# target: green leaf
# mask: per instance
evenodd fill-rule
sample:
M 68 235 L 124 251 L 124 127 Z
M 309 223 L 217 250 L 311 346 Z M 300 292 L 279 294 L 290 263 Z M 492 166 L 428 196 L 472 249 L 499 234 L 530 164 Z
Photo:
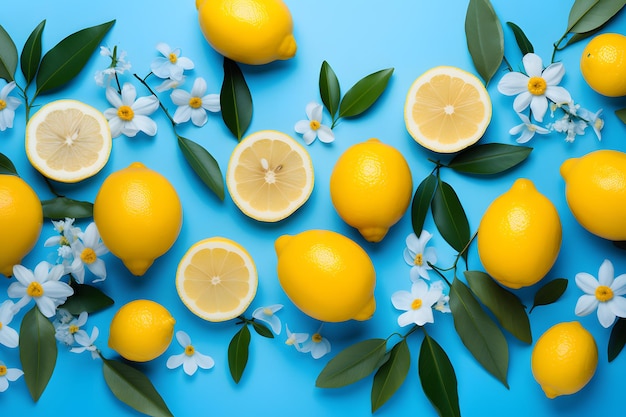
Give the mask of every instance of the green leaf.
M 626 124 L 626 108 L 622 109 L 620 109 L 615 111 L 615 113 L 620 120 L 625 124 Z
M 35 77 L 41 60 L 42 52 L 42 34 L 47 20 L 43 20 L 31 33 L 25 44 L 20 57 L 21 71 L 29 85 Z
M 251 93 L 245 80 L 244 76 L 237 63 L 225 57 L 223 65 L 224 71 L 224 77 L 220 95 L 221 112 L 224 123 L 235 137 L 240 141 L 249 126 L 252 118 L 253 105 Z
M 621 10 L 626 4 L 626 0 L 576 0 L 571 8 L 568 21 L 567 33 L 586 33 L 600 28 Z
M 508 345 L 502 332 L 482 308 L 469 289 L 463 282 L 455 278 L 451 286 L 449 304 L 453 318 L 455 328 L 463 343 L 474 357 L 484 368 L 501 382 L 505 387 L 509 387 L 507 382 L 508 362 Z
M 348 90 L 342 99 L 339 108 L 339 117 L 353 117 L 362 113 L 374 104 L 385 90 L 392 75 L 394 70 L 393 68 L 387 68 L 368 75 L 360 80 L 352 87 Z
M 502 28 L 499 20 L 489 0 L 470 0 L 466 13 L 465 26 L 466 39 L 469 52 L 471 56 L 474 66 L 487 85 L 501 65 L 504 55 L 504 40 Z
M 613 241 L 612 244 L 617 248 L 621 250 L 626 250 L 626 241 Z
M 0 154 L 0 174 L 17 175 L 18 175 L 17 171 L 14 165 L 10 159 L 5 155 L 1 153 Z
M 566 47 L 575 43 L 581 41 L 598 33 L 601 29 L 602 28 L 598 28 L 598 29 L 583 33 L 576 33 L 571 36 L 566 43 L 565 46 Z
M 626 343 L 626 319 L 622 318 L 618 318 L 611 330 L 610 336 L 608 344 L 608 362 L 612 362 L 621 352 Z
M 5 29 L 0 24 L 0 78 L 4 79 L 8 82 L 14 81 L 15 73 L 17 68 L 18 56 L 17 49 L 12 39 Z
M 40 64 L 36 79 L 36 95 L 47 92 L 60 87 L 70 81 L 79 74 L 103 39 L 115 22 L 114 20 L 95 26 L 83 29 L 68 36 L 62 40 L 44 55 Z
M 252 325 L 255 331 L 260 335 L 267 338 L 274 338 L 274 335 L 270 329 L 264 324 L 256 321 L 252 321 Z
M 514 336 L 521 341 L 530 344 L 532 343 L 532 336 L 528 316 L 524 307 L 520 300 L 516 295 L 497 284 L 490 276 L 483 272 L 477 271 L 464 271 L 464 274 L 471 290 L 478 298 L 494 315 L 502 327 L 508 331 Z
M 418 367 L 421 385 L 425 394 L 440 416 L 460 417 L 460 411 L 456 376 L 450 360 L 445 352 L 438 343 L 426 333 L 420 349 Z
M 468 220 L 457 194 L 449 184 L 440 179 L 431 204 L 432 212 L 436 227 L 442 236 L 450 246 L 460 253 L 463 253 L 465 257 L 468 244 L 470 240 L 470 232 Z
M 435 175 L 431 174 L 423 180 L 419 185 L 415 193 L 412 201 L 411 212 L 412 227 L 415 234 L 419 237 L 423 228 L 424 223 L 430 207 L 437 184 L 437 179 Z
M 518 46 L 523 56 L 524 55 L 534 52 L 534 48 L 532 44 L 527 37 L 523 31 L 519 26 L 512 22 L 507 22 L 507 24 L 512 30 Z
M 371 411 L 374 412 L 388 401 L 395 393 L 404 382 L 408 373 L 410 366 L 410 353 L 406 339 L 403 339 L 391 349 L 388 360 L 379 368 L 374 377 L 371 394 Z
M 381 365 L 386 355 L 386 340 L 382 339 L 374 338 L 357 343 L 345 349 L 339 353 L 329 361 L 317 378 L 316 382 L 316 386 L 322 388 L 337 388 L 346 386 L 358 381 L 368 376 Z
M 93 203 L 82 201 L 73 200 L 63 196 L 62 196 L 51 199 L 42 201 L 43 211 L 44 218 L 55 219 L 63 219 L 67 217 L 72 218 L 89 218 L 93 216 Z
M 106 383 L 116 398 L 139 412 L 155 417 L 168 417 L 173 416 L 163 399 L 145 374 L 131 366 L 120 361 L 103 359 L 103 373 Z
M 114 301 L 99 289 L 91 285 L 78 283 L 73 280 L 69 283 L 74 290 L 74 294 L 68 298 L 62 307 L 74 315 L 78 315 L 82 312 L 93 313 L 104 309 L 114 304 Z
M 533 148 L 524 146 L 493 143 L 489 143 L 474 146 L 467 148 L 456 155 L 447 166 L 458 172 L 465 173 L 486 175 L 499 174 L 518 165 L 522 162 L 527 159 Z
M 247 365 L 251 335 L 247 325 L 244 325 L 235 335 L 229 344 L 228 351 L 228 361 L 231 375 L 236 384 L 239 382 Z
M 565 291 L 568 285 L 568 280 L 564 278 L 558 278 L 548 282 L 540 288 L 537 292 L 534 297 L 533 306 L 531 307 L 530 312 L 536 307 L 538 306 L 551 304 L 557 301 L 562 295 Z
M 39 310 L 37 306 L 28 311 L 24 316 L 21 323 L 19 337 L 19 348 L 20 358 L 24 375 L 25 381 L 31 396 L 36 403 L 44 391 L 52 375 L 56 364 L 57 352 L 57 347 L 54 327 L 50 320 L 43 315 Z
M 193 170 L 208 187 L 212 191 L 216 194 L 219 199 L 223 200 L 225 195 L 224 184 L 222 173 L 216 160 L 207 150 L 197 143 L 183 137 L 178 137 L 178 144 L 185 158 Z
M 330 114 L 331 118 L 334 120 L 336 114 L 339 107 L 340 99 L 340 87 L 339 82 L 335 73 L 329 64 L 324 60 L 320 69 L 319 84 L 320 95 L 324 105 Z

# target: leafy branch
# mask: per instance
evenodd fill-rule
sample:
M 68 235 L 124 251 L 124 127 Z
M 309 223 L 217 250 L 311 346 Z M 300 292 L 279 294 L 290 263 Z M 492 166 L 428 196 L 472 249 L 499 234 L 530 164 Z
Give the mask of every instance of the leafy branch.
M 248 326 L 252 326 L 256 333 L 265 338 L 274 338 L 272 331 L 264 324 L 254 319 L 250 319 L 240 316 L 237 325 L 243 325 L 239 331 L 234 335 L 229 344 L 228 349 L 228 362 L 231 375 L 235 383 L 239 383 L 242 377 L 248 362 L 249 350 L 251 339 L 251 333 Z

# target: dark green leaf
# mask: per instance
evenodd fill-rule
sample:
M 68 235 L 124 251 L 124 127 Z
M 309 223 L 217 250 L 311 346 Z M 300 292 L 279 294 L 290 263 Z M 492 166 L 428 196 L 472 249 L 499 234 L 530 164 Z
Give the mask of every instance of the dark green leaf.
M 155 417 L 169 417 L 173 416 L 163 399 L 145 374 L 131 366 L 120 361 L 103 359 L 103 374 L 107 385 L 114 395 L 118 399 L 139 412 Z
M 240 141 L 249 126 L 252 118 L 253 106 L 252 97 L 244 76 L 237 63 L 225 57 L 223 65 L 224 71 L 224 77 L 220 96 L 221 112 L 224 123 L 235 137 Z
M 562 295 L 565 291 L 568 285 L 568 280 L 564 278 L 558 278 L 548 282 L 540 288 L 537 292 L 534 297 L 533 305 L 530 310 L 531 312 L 537 306 L 546 305 L 551 304 L 557 301 Z
M 626 0 L 576 0 L 571 9 L 569 14 L 567 32 L 578 33 L 584 33 L 592 31 L 601 27 L 620 11 L 626 4 Z
M 19 337 L 19 346 L 20 358 L 26 384 L 33 400 L 37 402 L 45 389 L 52 375 L 56 364 L 57 352 L 57 347 L 54 327 L 50 320 L 43 315 L 39 310 L 37 306 L 28 311 L 24 316 L 21 323 Z
M 497 284 L 490 276 L 483 272 L 477 271 L 463 271 L 471 290 L 478 298 L 494 315 L 502 327 L 508 331 L 519 340 L 528 344 L 532 343 L 532 336 L 528 316 L 522 303 L 516 295 Z
M 221 171 L 217 162 L 214 158 L 205 148 L 193 141 L 179 136 L 178 143 L 180 148 L 187 161 L 194 171 L 207 186 L 217 195 L 220 200 L 224 200 L 224 183 Z
M 455 328 L 463 343 L 482 366 L 508 388 L 507 378 L 508 366 L 508 345 L 502 332 L 482 308 L 469 289 L 463 282 L 455 278 L 451 286 L 449 303 Z
M 467 148 L 456 155 L 447 166 L 458 172 L 476 174 L 488 175 L 501 173 L 516 166 L 527 159 L 533 148 L 524 146 L 493 143 L 489 143 L 474 146 Z
M 410 353 L 406 339 L 403 339 L 391 349 L 388 360 L 379 368 L 374 377 L 371 394 L 371 411 L 374 412 L 388 401 L 395 393 L 404 382 L 408 373 L 410 366 Z
M 386 351 L 386 340 L 375 338 L 359 342 L 343 350 L 328 362 L 316 380 L 316 386 L 322 388 L 337 388 L 346 386 L 365 378 L 380 366 L 385 357 Z
M 323 61 L 320 71 L 319 82 L 320 95 L 324 105 L 330 114 L 331 118 L 334 120 L 336 114 L 339 107 L 340 99 L 340 86 L 336 75 L 330 65 L 325 61 Z
M 0 24 L 0 79 L 4 79 L 8 82 L 14 81 L 15 73 L 17 68 L 18 58 L 17 49 L 12 39 L 5 29 Z
M 534 48 L 532 44 L 527 37 L 523 31 L 519 26 L 512 22 L 507 22 L 507 24 L 512 30 L 518 46 L 523 56 L 524 55 L 534 52 Z
M 48 200 L 42 201 L 43 211 L 44 217 L 51 219 L 77 218 L 88 218 L 93 216 L 93 203 L 82 201 L 78 201 L 61 196 Z
M 434 195 L 431 205 L 434 222 L 439 232 L 449 245 L 460 253 L 463 253 L 465 257 L 468 244 L 470 240 L 470 231 L 467 217 L 456 193 L 450 185 L 445 182 L 440 180 Z
M 40 64 L 42 53 L 42 35 L 46 22 L 44 19 L 32 32 L 26 42 L 22 51 L 20 60 L 21 70 L 28 84 L 34 79 Z
M 583 33 L 576 33 L 571 36 L 568 40 L 565 46 L 566 47 L 575 43 L 581 41 L 598 33 L 601 29 L 602 28 L 598 28 L 598 29 Z
M 352 87 L 348 90 L 342 99 L 339 108 L 339 117 L 353 117 L 362 113 L 374 104 L 385 90 L 392 75 L 394 70 L 393 68 L 387 68 L 368 75 L 360 80 Z
M 626 319 L 622 318 L 618 318 L 611 330 L 610 336 L 608 344 L 608 361 L 612 362 L 621 352 L 626 343 Z
M 504 40 L 502 28 L 499 20 L 489 0 L 470 0 L 466 14 L 465 25 L 465 29 L 467 45 L 473 62 L 476 69 L 487 85 L 500 66 L 504 56 Z
M 424 223 L 430 207 L 437 184 L 437 179 L 435 175 L 431 174 L 423 180 L 419 185 L 413 197 L 411 209 L 411 216 L 413 231 L 419 237 L 423 228 Z
M 612 242 L 614 246 L 622 250 L 626 250 L 626 241 L 614 241 Z
M 114 301 L 99 289 L 93 286 L 86 284 L 80 284 L 72 280 L 70 284 L 74 290 L 74 294 L 68 298 L 62 307 L 74 315 L 78 315 L 82 312 L 93 313 L 104 309 L 114 304 Z
M 570 32 L 573 27 L 601 0 L 575 0 L 569 12 L 567 28 L 565 32 L 566 34 Z
M 625 124 L 626 124 L 626 108 L 622 109 L 620 109 L 615 111 L 615 113 L 620 120 Z
M 423 390 L 427 397 L 435 408 L 440 416 L 460 417 L 460 411 L 457 386 L 457 381 L 455 373 L 451 363 L 447 355 L 438 343 L 426 333 L 420 349 L 418 364 L 420 379 Z
M 228 351 L 228 361 L 231 375 L 236 384 L 239 382 L 247 365 L 251 335 L 247 325 L 244 325 L 235 335 L 229 344 Z
M 272 332 L 265 324 L 255 321 L 253 321 L 252 324 L 255 331 L 260 335 L 267 338 L 274 338 L 274 334 Z
M 36 95 L 50 91 L 63 85 L 72 80 L 75 76 L 79 74 L 114 23 L 114 20 L 99 25 L 83 29 L 68 36 L 62 40 L 43 56 L 36 79 L 37 88 Z
M 14 165 L 10 159 L 5 155 L 1 153 L 0 154 L 0 174 L 18 175 L 17 171 Z

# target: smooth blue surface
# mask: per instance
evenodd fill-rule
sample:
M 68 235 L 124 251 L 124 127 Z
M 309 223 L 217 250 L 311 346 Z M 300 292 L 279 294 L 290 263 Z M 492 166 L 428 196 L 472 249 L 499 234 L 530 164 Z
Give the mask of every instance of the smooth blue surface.
M 166 357 L 183 352 L 175 340 L 164 355 L 138 367 L 148 375 L 175 415 L 369 416 L 371 377 L 344 389 L 329 390 L 315 389 L 315 379 L 330 357 L 353 343 L 372 337 L 386 337 L 399 330 L 390 297 L 394 291 L 410 289 L 409 268 L 402 259 L 405 237 L 412 231 L 408 212 L 380 244 L 368 244 L 336 215 L 329 198 L 329 176 L 335 161 L 349 145 L 375 137 L 398 148 L 410 163 L 415 187 L 434 167 L 426 158 L 440 158 L 417 145 L 404 129 L 403 112 L 405 95 L 414 78 L 435 65 L 453 65 L 475 72 L 467 51 L 463 26 L 467 1 L 314 1 L 286 0 L 294 17 L 298 52 L 294 59 L 260 67 L 242 66 L 254 99 L 254 116 L 248 132 L 271 128 L 294 135 L 294 122 L 305 118 L 304 107 L 311 100 L 319 101 L 318 79 L 320 64 L 326 59 L 335 70 L 344 92 L 360 78 L 379 69 L 395 67 L 390 84 L 378 103 L 362 117 L 341 121 L 334 130 L 337 140 L 329 146 L 318 141 L 308 148 L 315 167 L 315 188 L 309 201 L 290 218 L 277 224 L 261 224 L 242 215 L 228 196 L 220 203 L 187 166 L 164 114 L 154 113 L 160 129 L 156 137 L 115 138 L 110 161 L 99 175 L 76 185 L 59 186 L 59 190 L 73 198 L 93 201 L 105 176 L 137 160 L 165 175 L 180 192 L 185 221 L 176 244 L 140 278 L 132 276 L 111 253 L 105 257 L 109 277 L 99 287 L 115 300 L 115 307 L 91 316 L 86 327 L 98 326 L 101 334 L 96 344 L 108 358 L 117 357 L 106 345 L 109 321 L 118 307 L 135 298 L 150 298 L 166 306 L 177 319 L 176 330 L 186 330 L 199 351 L 214 358 L 217 366 L 188 377 L 181 369 L 167 370 Z M 585 271 L 595 276 L 604 258 L 612 260 L 617 275 L 626 272 L 625 253 L 582 229 L 574 220 L 564 200 L 564 184 L 557 170 L 564 160 L 598 149 L 625 149 L 626 128 L 614 114 L 614 110 L 626 106 L 624 99 L 608 99 L 593 92 L 584 82 L 577 67 L 584 41 L 557 54 L 567 72 L 562 84 L 579 104 L 593 111 L 603 107 L 606 123 L 600 143 L 590 131 L 570 145 L 558 134 L 532 139 L 533 153 L 521 167 L 495 178 L 475 178 L 444 170 L 441 176 L 455 188 L 468 214 L 471 230 L 475 231 L 486 206 L 520 177 L 527 177 L 557 206 L 563 225 L 563 243 L 559 257 L 548 278 L 567 277 L 571 284 L 559 303 L 535 309 L 530 316 L 534 341 L 554 323 L 579 319 L 595 337 L 601 354 L 596 374 L 587 387 L 576 395 L 548 401 L 530 372 L 531 348 L 507 334 L 510 349 L 509 390 L 480 367 L 459 340 L 450 315 L 437 314 L 428 331 L 448 353 L 456 372 L 462 414 L 466 416 L 499 415 L 611 415 L 620 414 L 625 354 L 608 364 L 606 350 L 610 330 L 602 328 L 594 315 L 578 319 L 573 310 L 580 293 L 573 280 L 575 273 Z M 314 333 L 320 324 L 298 312 L 278 286 L 273 241 L 284 233 L 294 234 L 314 227 L 342 232 L 366 248 L 377 269 L 377 311 L 371 321 L 324 325 L 323 334 L 332 342 L 332 353 L 318 361 L 285 345 L 285 330 L 272 341 L 253 334 L 248 366 L 239 385 L 232 381 L 227 366 L 227 345 L 238 328 L 233 321 L 217 324 L 200 320 L 185 308 L 175 292 L 174 279 L 178 261 L 193 243 L 209 236 L 226 236 L 247 247 L 258 267 L 260 283 L 258 293 L 246 316 L 256 307 L 277 303 L 286 305 L 279 315 L 292 331 Z M 103 42 L 126 51 L 134 72 L 144 77 L 157 53 L 155 46 L 160 41 L 179 48 L 196 63 L 184 88 L 189 89 L 195 76 L 205 77 L 211 93 L 220 91 L 223 59 L 207 45 L 197 26 L 194 2 L 132 1 L 32 0 L 6 6 L 0 22 L 20 49 L 33 28 L 44 18 L 47 22 L 42 41 L 46 51 L 69 33 L 116 18 L 117 22 Z M 57 366 L 47 389 L 36 404 L 30 397 L 22 377 L 0 396 L 1 415 L 74 416 L 138 415 L 112 395 L 102 379 L 101 362 L 86 354 L 75 355 L 60 345 Z M 549 62 L 553 44 L 565 29 L 571 1 L 493 1 L 501 22 L 513 21 L 524 30 L 545 63 Z M 437 415 L 421 389 L 416 367 L 421 335 L 409 338 L 412 360 L 409 376 L 394 397 L 375 414 L 380 416 Z M 38 105 L 59 98 L 75 98 L 104 111 L 108 106 L 103 90 L 94 83 L 92 74 L 108 65 L 108 61 L 96 53 L 82 73 L 67 89 L 38 98 Z M 44 183 L 29 164 L 23 148 L 24 107 L 18 109 L 14 129 L 0 133 L 0 151 L 9 157 L 43 200 L 51 197 Z M 236 143 L 217 115 L 212 113 L 206 127 L 183 126 L 180 133 L 202 144 L 214 155 L 225 173 L 230 154 Z M 514 143 L 507 130 L 519 122 L 512 108 L 512 98 L 500 95 L 495 88 L 503 69 L 488 87 L 493 103 L 493 120 L 482 142 Z M 43 259 L 54 261 L 55 251 L 42 243 L 55 232 L 48 221 L 35 248 L 22 262 L 31 269 Z M 438 251 L 440 267 L 450 266 L 455 254 L 436 232 L 430 215 L 424 227 L 436 235 L 430 242 Z M 504 26 L 506 55 L 514 67 L 521 59 L 510 30 Z M 20 367 L 18 350 L 0 346 L 0 358 L 10 367 Z M 624 12 L 603 31 L 624 32 L 626 17 Z M 473 245 L 469 257 L 470 269 L 482 269 Z M 517 293 L 530 306 L 535 287 Z M 140 95 L 148 94 L 128 73 L 124 79 L 135 83 Z M 10 280 L 1 280 L 0 294 L 5 294 Z M 161 100 L 173 111 L 168 95 L 162 93 Z M 17 329 L 24 310 L 11 325 Z M 325 112 L 324 123 L 331 121 Z

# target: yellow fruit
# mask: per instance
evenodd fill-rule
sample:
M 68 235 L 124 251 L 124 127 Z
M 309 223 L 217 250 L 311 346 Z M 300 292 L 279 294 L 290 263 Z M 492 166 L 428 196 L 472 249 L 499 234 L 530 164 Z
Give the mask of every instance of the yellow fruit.
M 496 198 L 485 211 L 478 228 L 478 254 L 486 272 L 502 285 L 515 289 L 535 284 L 549 272 L 558 256 L 562 238 L 562 228 L 557 210 L 550 200 L 538 191 L 529 179 L 518 179 L 507 192 Z
M 209 44 L 219 53 L 233 60 L 246 64 L 258 65 L 291 58 L 296 54 L 297 46 L 293 33 L 293 23 L 291 14 L 288 8 L 282 0 L 196 0 L 200 28 Z
M 112 145 L 112 140 L 108 122 L 102 113 L 96 109 L 79 101 L 66 99 L 50 102 L 39 109 L 30 119 L 27 125 L 25 137 L 26 153 L 29 160 L 34 167 L 45 176 L 54 180 L 67 183 L 74 183 L 93 176 L 103 168 L 109 159 Z
M 208 321 L 217 322 L 225 321 L 240 316 L 247 308 L 254 298 L 258 284 L 257 271 L 253 260 L 247 251 L 239 244 L 229 239 L 221 237 L 213 237 L 196 242 L 186 253 L 181 260 L 178 267 L 176 277 L 176 287 L 179 295 L 184 304 L 196 315 Z
M 379 243 L 387 233 L 389 228 L 399 221 L 408 208 L 412 194 L 412 175 L 408 164 L 402 154 L 395 148 L 373 138 L 352 146 L 343 153 L 335 164 L 330 179 L 330 190 L 332 202 L 339 216 L 349 225 L 356 228 L 367 241 Z
M 568 205 L 576 220 L 586 229 L 590 232 L 605 239 L 616 241 L 626 240 L 626 213 L 624 209 L 626 205 L 626 153 L 613 150 L 597 150 L 589 153 L 579 158 L 570 158 L 561 165 L 560 172 L 566 183 L 565 194 Z
M 145 362 L 156 358 L 166 351 L 172 341 L 174 330 L 175 320 L 167 309 L 154 301 L 141 299 L 132 301 L 121 307 L 112 318 L 109 335 L 108 346 L 127 360 L 138 362 Z
M 597 92 L 605 96 L 614 97 L 622 96 L 626 95 L 626 36 L 615 33 L 605 33 L 596 36 L 589 41 L 582 53 L 580 63 L 580 67 L 583 77 L 590 87 Z
M 230 194 L 234 202 L 245 215 L 257 220 L 267 222 L 276 222 L 289 216 L 307 201 L 313 189 L 314 183 L 314 175 L 312 161 L 306 149 L 289 136 L 278 131 L 262 130 L 247 136 L 236 146 L 231 155 L 226 176 L 226 183 Z
M 43 223 L 43 214 L 41 202 L 32 188 L 20 177 L 13 175 L 0 175 L 0 248 L 0 273 L 8 277 L 12 276 L 13 266 L 21 263 L 22 258 L 34 247 L 40 235 Z
M 114 255 L 121 259 L 130 272 L 139 277 L 144 274 L 156 258 L 166 253 L 177 239 L 182 225 L 182 208 L 178 195 L 170 182 L 162 175 L 138 162 L 134 162 L 127 167 L 109 175 L 102 184 L 94 203 L 94 219 L 104 244 Z
M 336 232 L 321 230 L 308 230 L 295 235 L 282 235 L 275 242 L 275 249 L 278 257 L 277 272 L 280 283 L 285 293 L 300 310 L 311 317 L 324 322 L 341 322 L 353 319 L 362 321 L 371 318 L 376 308 L 374 293 L 376 280 L 374 267 L 368 255 L 360 246 L 350 239 Z
M 404 113 L 406 127 L 411 136 L 420 144 L 429 150 L 440 153 L 450 153 L 459 151 L 477 142 L 483 135 L 491 120 L 492 110 L 490 97 L 485 87 L 477 77 L 470 73 L 458 68 L 449 66 L 438 66 L 427 71 L 416 79 L 409 89 L 405 102 Z
M 537 341 L 533 349 L 531 359 L 531 367 L 534 378 L 540 385 L 547 397 L 551 399 L 561 395 L 568 395 L 580 391 L 592 378 L 596 370 L 598 359 L 598 352 L 596 343 L 592 335 L 577 321 L 556 324 L 547 330 Z

